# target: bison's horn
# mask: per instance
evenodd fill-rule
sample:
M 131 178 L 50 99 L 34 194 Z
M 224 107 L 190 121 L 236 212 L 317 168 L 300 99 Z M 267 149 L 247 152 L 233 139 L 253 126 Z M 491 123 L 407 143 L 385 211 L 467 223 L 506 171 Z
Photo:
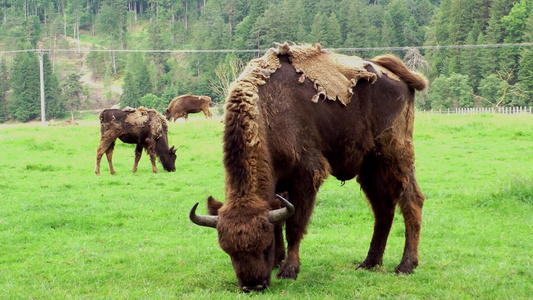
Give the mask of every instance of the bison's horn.
M 292 216 L 295 210 L 294 206 L 287 200 L 279 195 L 277 193 L 276 196 L 285 206 L 284 208 L 274 210 L 269 212 L 269 219 L 271 223 L 277 223 L 285 220 L 291 216 Z
M 198 202 L 197 202 L 190 211 L 189 218 L 192 222 L 198 225 L 208 227 L 216 228 L 216 226 L 218 222 L 218 216 L 214 216 L 196 215 L 196 209 L 199 204 Z

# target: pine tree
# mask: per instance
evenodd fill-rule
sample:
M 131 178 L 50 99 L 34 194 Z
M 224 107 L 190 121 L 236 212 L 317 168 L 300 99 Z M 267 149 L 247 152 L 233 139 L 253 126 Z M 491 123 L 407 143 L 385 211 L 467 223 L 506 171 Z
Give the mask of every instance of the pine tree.
M 30 44 L 32 48 L 36 48 L 37 44 L 41 36 L 41 30 L 40 21 L 38 16 L 31 16 L 24 20 L 23 26 L 25 27 L 26 35 L 26 42 Z
M 338 15 L 337 15 L 346 36 L 344 43 L 344 47 L 369 47 L 368 38 L 371 29 L 378 29 L 370 22 L 373 18 L 367 15 L 367 9 L 368 7 L 363 0 L 344 0 L 341 4 L 341 8 Z M 383 29 L 383 41 L 381 35 L 382 31 L 380 30 L 378 38 L 374 42 L 382 46 L 390 46 L 390 39 L 388 39 L 389 35 L 386 34 L 387 30 Z M 383 25 L 384 29 L 385 25 Z
M 383 19 L 383 24 L 381 32 L 382 33 L 381 38 L 381 44 L 385 47 L 389 47 L 393 46 L 394 40 L 393 41 L 394 29 L 393 30 L 394 25 L 393 22 L 392 17 L 389 12 L 386 12 Z
M 147 48 L 153 50 L 159 50 L 168 48 L 163 38 L 162 26 L 158 20 L 154 20 L 148 25 L 148 29 L 147 31 L 148 35 L 146 40 L 147 42 Z M 157 69 L 158 76 L 162 76 L 164 72 L 164 66 L 169 57 L 168 53 L 153 52 L 155 53 L 149 53 L 147 58 L 152 61 L 153 61 Z
M 490 14 L 490 18 L 486 30 L 486 39 L 485 39 L 488 44 L 495 44 L 504 42 L 504 29 L 502 25 L 502 18 L 508 15 L 514 4 L 520 0 L 493 0 L 489 10 Z M 499 49 L 487 49 L 487 59 L 490 63 L 486 65 L 484 63 L 484 70 L 490 75 L 500 68 L 499 67 L 501 58 L 500 55 L 502 51 Z
M 327 34 L 326 28 L 327 20 L 321 13 L 319 13 L 315 15 L 313 22 L 311 26 L 311 31 L 309 37 L 309 41 L 313 43 L 317 43 L 326 44 Z
M 502 18 L 502 27 L 505 33 L 504 41 L 507 43 L 519 43 L 523 41 L 523 37 L 526 27 L 527 21 L 533 7 L 533 1 L 529 0 L 522 0 L 514 5 L 509 14 Z M 500 53 L 501 68 L 504 70 L 513 72 L 515 76 L 518 71 L 518 65 L 520 54 L 520 47 L 505 47 Z
M 137 88 L 135 80 L 135 76 L 134 71 L 127 68 L 122 87 L 123 93 L 120 98 L 121 107 L 125 107 L 127 106 L 135 108 L 140 105 L 140 93 Z
M 254 35 L 254 26 L 257 20 L 268 8 L 270 1 L 268 0 L 257 0 L 252 2 L 250 9 L 249 15 L 245 17 L 241 23 L 237 27 L 235 37 L 235 42 L 236 46 L 240 49 L 246 48 L 250 49 L 251 48 L 260 49 L 261 43 L 261 38 L 256 31 Z
M 54 118 L 58 118 L 63 116 L 65 112 L 64 104 L 60 100 L 60 93 L 59 82 L 54 72 L 53 72 L 51 63 L 48 55 L 43 55 L 43 73 L 44 79 L 45 101 L 45 110 L 47 119 Z
M 91 71 L 92 73 L 92 78 L 93 80 L 98 79 L 103 79 L 105 75 L 106 71 L 106 67 L 108 63 L 106 60 L 106 53 L 102 52 L 92 51 L 87 54 L 86 60 L 86 64 Z M 97 50 L 96 46 L 94 44 L 91 49 L 92 50 Z
M 140 101 L 142 97 L 152 92 L 152 84 L 146 63 L 142 53 L 135 52 L 130 54 L 130 57 L 126 69 L 126 73 L 123 84 L 123 93 L 120 98 L 122 108 L 123 107 L 128 106 L 136 108 L 140 105 Z
M 7 103 L 7 93 L 10 87 L 9 84 L 9 77 L 7 65 L 5 59 L 1 58 L 3 59 L 0 59 L 0 123 L 4 122 L 9 118 L 8 114 Z
M 518 79 L 523 87 L 528 91 L 533 91 L 533 50 L 530 48 L 524 48 L 521 53 L 519 63 Z M 524 42 L 533 42 L 533 13 L 528 18 L 526 22 L 526 28 L 522 38 Z
M 342 46 L 343 42 L 342 37 L 340 25 L 335 13 L 331 13 L 331 14 L 327 21 L 326 28 L 326 46 L 331 47 L 338 47 Z
M 442 0 L 439 8 L 435 16 L 434 27 L 435 36 L 437 44 L 445 45 L 450 43 L 450 32 L 452 9 L 452 0 Z
M 70 110 L 72 122 L 74 119 L 74 110 L 80 109 L 81 103 L 81 98 L 83 94 L 83 89 L 82 85 L 79 80 L 80 80 L 80 76 L 76 73 L 72 73 L 62 82 L 61 87 L 61 97 L 62 103 L 69 112 Z
M 419 31 L 419 27 L 414 17 L 411 16 L 407 25 L 404 30 L 404 45 L 409 46 L 416 46 L 421 44 L 422 42 L 421 37 Z
M 40 90 L 39 67 L 39 62 L 37 56 L 34 52 L 27 52 L 23 53 L 19 53 L 15 58 L 11 80 L 11 85 L 13 92 L 11 101 L 8 108 L 14 118 L 22 122 L 26 122 L 35 119 L 40 116 Z
M 390 21 L 392 21 L 392 27 L 390 28 L 392 43 L 393 46 L 406 46 L 405 30 L 406 25 L 410 17 L 405 0 L 393 0 L 387 7 L 387 11 L 390 15 Z
M 258 18 L 253 27 L 252 32 L 253 36 L 256 37 L 257 48 L 265 48 L 273 46 L 273 42 L 280 42 L 284 40 L 283 36 L 286 31 L 282 23 L 283 18 L 282 17 L 283 12 L 275 4 L 271 4 L 261 17 Z
M 482 77 L 480 61 L 481 61 L 480 52 L 476 47 L 472 49 L 465 49 L 461 51 L 461 73 L 469 76 L 470 82 L 475 91 Z M 473 27 L 465 41 L 466 45 L 473 45 L 477 43 L 478 39 L 481 34 L 481 29 L 477 22 L 476 22 Z

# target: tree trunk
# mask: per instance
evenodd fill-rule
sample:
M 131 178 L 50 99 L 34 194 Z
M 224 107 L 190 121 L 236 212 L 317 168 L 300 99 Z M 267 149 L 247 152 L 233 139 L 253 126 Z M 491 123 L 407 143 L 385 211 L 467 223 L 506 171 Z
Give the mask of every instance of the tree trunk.
M 78 57 L 81 57 L 81 49 L 80 32 L 80 17 L 78 16 L 76 20 L 76 30 L 77 34 L 78 52 Z
M 66 20 L 66 13 L 64 7 L 63 8 L 63 19 L 64 23 L 63 21 L 64 29 L 64 36 L 67 36 L 67 31 L 66 33 L 67 29 L 66 31 L 67 27 Z
M 229 35 L 232 36 L 232 22 L 231 13 L 228 17 L 229 29 Z
M 3 24 L 7 24 L 7 5 L 6 1 L 8 0 L 3 0 Z
M 189 2 L 185 1 L 185 28 L 187 31 L 188 27 L 188 3 Z
M 112 52 L 111 53 L 112 59 L 113 75 L 115 75 L 115 77 L 117 73 L 116 66 L 116 56 L 114 51 Z
M 53 49 L 56 49 L 57 39 L 57 32 L 54 32 L 54 42 Z M 55 70 L 55 52 L 52 56 L 51 60 L 52 62 L 52 69 Z

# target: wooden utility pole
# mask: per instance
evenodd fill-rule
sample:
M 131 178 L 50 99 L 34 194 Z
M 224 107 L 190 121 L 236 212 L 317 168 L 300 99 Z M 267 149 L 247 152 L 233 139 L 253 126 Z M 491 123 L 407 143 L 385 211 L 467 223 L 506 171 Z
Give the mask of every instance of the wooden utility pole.
M 45 126 L 45 115 L 46 117 L 45 108 L 45 94 L 44 81 L 43 60 L 43 56 L 46 54 L 41 50 L 39 50 L 38 53 L 39 57 L 40 77 L 40 86 L 41 106 L 41 122 L 42 126 Z

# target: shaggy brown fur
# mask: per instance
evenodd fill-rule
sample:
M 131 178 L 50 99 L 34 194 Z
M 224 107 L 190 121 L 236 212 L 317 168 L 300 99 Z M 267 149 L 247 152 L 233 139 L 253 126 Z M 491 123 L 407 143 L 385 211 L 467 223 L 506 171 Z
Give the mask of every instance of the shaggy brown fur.
M 187 95 L 183 95 L 172 99 L 166 111 L 166 119 L 170 121 L 172 119 L 176 120 L 181 117 L 184 117 L 187 121 L 189 113 L 198 113 L 202 110 L 206 118 L 210 117 L 211 119 L 212 115 L 209 110 L 209 106 L 211 102 L 211 98 L 207 96 Z
M 155 110 L 141 107 L 137 109 L 127 108 L 123 110 L 115 109 L 107 109 L 102 111 L 99 116 L 101 127 L 101 137 L 99 146 L 97 150 L 96 164 L 95 171 L 96 175 L 100 175 L 100 164 L 102 156 L 105 152 L 107 158 L 111 175 L 115 173 L 112 163 L 112 156 L 116 139 L 118 138 L 125 143 L 136 144 L 133 172 L 137 172 L 137 166 L 142 154 L 142 149 L 145 148 L 150 157 L 152 165 L 153 172 L 157 174 L 157 169 L 155 164 L 156 156 L 158 156 L 163 167 L 167 171 L 175 171 L 176 150 L 173 145 L 169 150 L 167 134 L 168 128 L 165 118 Z
M 411 273 L 418 263 L 418 247 L 421 225 L 421 215 L 424 198 L 415 179 L 413 135 L 415 89 L 424 89 L 428 82 L 420 75 L 409 71 L 400 59 L 390 56 L 378 57 L 373 61 L 363 61 L 356 57 L 344 61 L 357 61 L 365 70 L 358 68 L 351 73 L 365 74 L 360 77 L 351 77 L 349 86 L 322 85 L 324 81 L 313 77 L 316 72 L 307 70 L 302 78 L 303 62 L 295 69 L 293 53 L 308 50 L 319 58 L 313 58 L 314 69 L 332 71 L 348 74 L 351 64 L 341 68 L 320 56 L 333 57 L 318 47 L 281 45 L 277 50 L 272 49 L 264 56 L 251 62 L 231 87 L 226 103 L 224 141 L 224 164 L 226 172 L 226 200 L 224 204 L 210 198 L 208 205 L 210 214 L 218 214 L 216 226 L 220 247 L 230 255 L 240 285 L 243 290 L 262 290 L 270 284 L 270 275 L 274 266 L 281 264 L 277 277 L 296 279 L 300 270 L 299 248 L 313 210 L 317 193 L 322 183 L 330 174 L 343 181 L 356 177 L 371 204 L 375 218 L 374 234 L 367 257 L 358 267 L 369 269 L 381 264 L 396 205 L 400 206 L 406 227 L 404 256 L 395 271 L 399 273 Z M 287 253 L 285 257 L 282 233 L 278 224 L 268 224 L 267 213 L 276 206 L 275 194 L 286 190 L 295 208 L 294 215 L 286 220 Z M 327 99 L 335 100 L 351 88 L 349 101 L 312 101 L 321 90 L 326 90 Z

